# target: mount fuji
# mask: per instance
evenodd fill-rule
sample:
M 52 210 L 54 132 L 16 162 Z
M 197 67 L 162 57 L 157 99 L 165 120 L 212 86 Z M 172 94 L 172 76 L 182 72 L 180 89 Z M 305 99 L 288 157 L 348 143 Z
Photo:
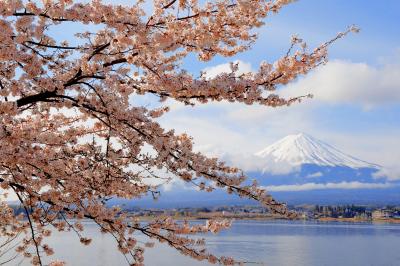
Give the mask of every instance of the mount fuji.
M 248 175 L 254 177 L 273 195 L 278 199 L 292 203 L 333 203 L 386 204 L 400 202 L 400 195 L 399 182 L 391 181 L 383 177 L 378 178 L 378 174 L 382 167 L 376 164 L 370 163 L 347 154 L 332 146 L 305 133 L 289 135 L 256 153 L 255 156 L 266 163 L 259 171 L 250 171 Z M 287 171 L 283 173 L 276 172 L 277 166 Z
M 250 180 L 254 179 L 279 201 L 294 205 L 299 204 L 360 204 L 377 205 L 400 204 L 400 182 L 388 179 L 377 175 L 383 168 L 376 164 L 365 161 L 352 156 L 324 142 L 304 133 L 289 135 L 252 155 L 249 160 L 258 161 L 256 169 L 245 172 Z M 139 206 L 164 208 L 179 207 L 204 207 L 226 205 L 238 205 L 257 204 L 253 201 L 245 200 L 233 195 L 228 195 L 225 191 L 219 190 L 209 193 L 198 191 L 178 183 L 166 189 L 161 188 L 161 196 L 157 202 L 145 199 L 135 203 Z
M 275 163 L 280 163 L 285 162 L 293 166 L 308 164 L 312 164 L 322 166 L 340 166 L 354 168 L 379 168 L 379 166 L 374 164 L 369 163 L 346 154 L 337 149 L 332 146 L 304 133 L 299 133 L 301 134 L 287 136 L 255 154 L 257 156 L 264 158 L 273 158 Z

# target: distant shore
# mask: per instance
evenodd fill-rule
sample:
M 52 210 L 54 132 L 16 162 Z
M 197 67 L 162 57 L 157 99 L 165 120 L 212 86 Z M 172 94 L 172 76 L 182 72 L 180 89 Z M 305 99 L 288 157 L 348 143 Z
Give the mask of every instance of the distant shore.
M 374 219 L 354 218 L 337 218 L 327 217 L 317 218 L 316 220 L 324 222 L 336 221 L 339 222 L 349 222 L 360 223 L 364 222 L 373 223 L 391 223 L 400 224 L 400 219 L 396 218 L 386 218 Z
M 185 215 L 175 215 L 170 217 L 176 220 L 197 220 L 220 219 L 248 220 L 275 220 L 284 219 L 280 216 L 276 216 L 268 214 L 257 214 L 245 213 L 247 214 L 239 213 L 231 213 L 213 212 L 209 212 L 205 213 L 199 212 L 200 213 Z M 318 218 L 310 218 L 306 219 L 300 218 L 296 220 L 304 220 L 326 222 L 333 222 L 331 221 L 340 222 L 366 223 L 387 223 L 400 224 L 400 219 L 396 218 L 364 219 L 366 218 L 343 218 L 323 217 Z M 157 218 L 163 217 L 163 215 L 132 215 L 142 221 L 148 221 Z
M 224 219 L 247 220 L 271 220 L 282 219 L 282 217 L 274 216 L 266 214 L 247 214 L 225 213 L 223 214 L 219 212 L 201 213 L 185 215 L 174 215 L 170 217 L 176 220 L 199 220 L 220 219 Z M 163 217 L 163 215 L 132 215 L 140 220 L 145 221 L 151 220 L 157 218 Z

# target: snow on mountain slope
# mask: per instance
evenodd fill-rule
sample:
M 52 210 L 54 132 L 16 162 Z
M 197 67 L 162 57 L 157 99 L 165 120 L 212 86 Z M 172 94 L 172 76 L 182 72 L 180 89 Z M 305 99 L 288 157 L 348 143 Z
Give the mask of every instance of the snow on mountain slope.
M 379 168 L 379 166 L 374 164 L 369 163 L 346 154 L 328 144 L 316 139 L 309 135 L 304 133 L 287 136 L 255 154 L 258 157 L 271 159 L 276 163 L 285 163 L 296 166 L 307 164 L 313 164 L 323 166 L 346 166 L 352 168 Z

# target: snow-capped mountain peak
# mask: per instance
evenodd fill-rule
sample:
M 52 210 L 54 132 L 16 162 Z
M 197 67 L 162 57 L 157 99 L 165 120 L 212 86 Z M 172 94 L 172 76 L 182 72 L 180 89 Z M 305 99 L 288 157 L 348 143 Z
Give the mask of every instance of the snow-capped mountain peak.
M 346 166 L 352 168 L 379 168 L 377 165 L 366 162 L 344 153 L 328 144 L 317 139 L 305 133 L 301 133 L 294 135 L 289 135 L 258 152 L 254 155 L 264 158 L 272 159 L 277 163 L 287 163 L 291 165 L 297 166 L 305 164 L 313 164 L 323 166 Z

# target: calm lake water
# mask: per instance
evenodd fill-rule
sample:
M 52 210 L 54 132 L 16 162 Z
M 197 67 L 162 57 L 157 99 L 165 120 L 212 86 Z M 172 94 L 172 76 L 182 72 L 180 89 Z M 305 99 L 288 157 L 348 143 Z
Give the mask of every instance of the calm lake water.
M 315 266 L 330 265 L 334 266 L 341 265 L 361 266 L 372 265 L 400 265 L 400 225 L 390 224 L 362 224 L 333 222 L 325 223 L 318 222 L 278 221 L 235 221 L 231 229 L 216 235 L 207 235 L 207 248 L 217 255 L 233 256 L 244 261 L 254 262 L 248 265 L 268 265 L 273 266 L 278 265 Z M 88 246 L 82 246 L 76 236 L 71 233 L 56 233 L 46 242 L 55 248 L 56 254 L 51 257 L 67 261 L 69 265 L 100 266 L 127 265 L 125 258 L 116 251 L 114 240 L 110 236 L 99 234 L 94 224 L 86 223 L 86 235 L 93 238 L 92 244 Z M 183 256 L 165 244 L 159 244 L 145 251 L 145 265 L 172 265 L 176 266 L 197 265 L 210 265 L 203 262 L 199 262 Z M 29 265 L 26 261 L 21 265 Z

